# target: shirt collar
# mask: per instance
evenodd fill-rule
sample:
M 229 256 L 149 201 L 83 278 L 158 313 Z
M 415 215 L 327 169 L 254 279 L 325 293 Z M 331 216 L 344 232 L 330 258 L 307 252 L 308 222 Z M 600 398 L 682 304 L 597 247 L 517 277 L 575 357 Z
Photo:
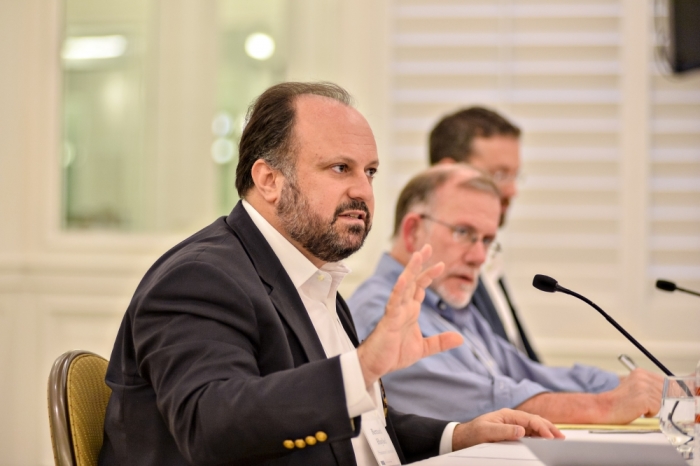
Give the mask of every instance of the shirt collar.
M 298 289 L 313 276 L 318 273 L 319 269 L 261 215 L 250 203 L 243 199 L 242 204 L 244 208 L 256 226 L 260 231 L 280 261 L 283 267 L 289 276 L 294 286 Z M 342 278 L 351 271 L 342 261 L 337 262 L 327 263 L 320 268 L 333 276 L 334 280 L 337 280 L 336 288 Z
M 450 322 L 455 324 L 455 316 L 456 310 L 451 306 L 441 299 L 436 292 L 431 289 L 427 289 L 425 295 L 424 302 L 437 312 L 441 316 Z

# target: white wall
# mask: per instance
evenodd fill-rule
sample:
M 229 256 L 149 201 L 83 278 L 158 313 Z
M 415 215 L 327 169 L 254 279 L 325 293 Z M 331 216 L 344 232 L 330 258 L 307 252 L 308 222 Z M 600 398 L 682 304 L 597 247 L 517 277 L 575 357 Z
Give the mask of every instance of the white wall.
M 60 88 L 58 53 L 61 22 L 60 2 L 36 0 L 18 2 L 11 0 L 0 2 L 0 61 L 3 71 L 0 75 L 0 250 L 0 402 L 0 416 L 3 420 L 0 435 L 0 465 L 36 465 L 53 463 L 47 422 L 46 387 L 48 372 L 54 359 L 68 349 L 85 348 L 108 357 L 123 313 L 140 278 L 155 258 L 182 237 L 182 231 L 174 236 L 123 235 L 81 232 L 65 233 L 60 230 L 59 98 Z M 189 97 L 186 76 L 179 76 L 177 94 L 184 99 Z M 197 139 L 183 131 L 180 142 L 183 152 Z M 206 184 L 209 179 L 205 169 L 193 169 L 200 183 Z M 195 220 L 203 212 L 190 212 Z
M 109 357 L 122 315 L 141 276 L 160 253 L 214 218 L 213 188 L 197 190 L 210 198 L 211 211 L 188 208 L 186 197 L 180 202 L 161 202 L 162 208 L 178 209 L 188 218 L 176 232 L 160 235 L 117 234 L 101 232 L 65 232 L 60 230 L 59 108 L 61 83 L 58 56 L 62 23 L 61 2 L 42 0 L 0 1 L 0 134 L 0 344 L 0 465 L 53 465 L 47 419 L 46 380 L 53 360 L 64 351 L 81 347 Z M 354 2 L 328 2 L 328 14 L 337 28 L 328 29 L 325 18 L 312 14 L 317 2 L 294 2 L 295 27 L 291 38 L 305 48 L 295 56 L 289 79 L 332 79 L 350 88 L 375 130 L 381 148 L 387 144 L 382 125 L 386 120 L 384 55 L 387 49 L 382 42 L 384 20 L 370 1 Z M 160 74 L 168 77 L 157 126 L 164 150 L 183 155 L 179 182 L 211 188 L 214 170 L 197 166 L 186 158 L 186 153 L 207 152 L 211 137 L 206 134 L 213 109 L 205 90 L 214 88 L 206 69 L 188 67 L 188 53 L 200 54 L 198 47 L 161 58 Z M 212 2 L 184 0 L 167 4 L 168 22 L 160 31 L 162 41 L 193 39 L 204 47 L 212 27 Z M 185 105 L 177 101 L 201 102 L 199 124 L 193 127 L 177 111 Z M 384 247 L 378 244 L 363 253 L 368 257 Z M 353 32 L 360 29 L 364 32 L 358 39 Z M 378 227 L 373 235 L 386 236 Z M 170 190 L 175 197 L 186 192 Z M 365 259 L 358 255 L 359 268 Z

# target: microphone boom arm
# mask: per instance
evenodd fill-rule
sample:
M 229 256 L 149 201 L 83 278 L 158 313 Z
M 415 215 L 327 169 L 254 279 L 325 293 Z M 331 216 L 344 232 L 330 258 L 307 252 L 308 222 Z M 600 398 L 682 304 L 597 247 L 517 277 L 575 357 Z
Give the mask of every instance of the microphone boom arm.
M 575 292 L 556 284 L 556 291 L 571 295 L 585 302 L 594 308 L 612 325 L 621 333 L 645 355 L 663 372 L 668 376 L 673 376 L 675 375 L 648 351 L 620 325 L 601 308 L 587 298 Z
M 676 287 L 677 290 L 693 295 L 698 296 L 700 297 L 700 293 L 687 289 L 679 287 Z

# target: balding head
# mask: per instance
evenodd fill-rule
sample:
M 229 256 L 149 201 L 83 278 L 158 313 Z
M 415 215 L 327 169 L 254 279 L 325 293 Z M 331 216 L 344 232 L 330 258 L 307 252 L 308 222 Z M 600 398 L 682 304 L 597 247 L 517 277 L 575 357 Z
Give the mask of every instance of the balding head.
M 497 234 L 500 209 L 500 192 L 490 177 L 465 164 L 450 164 L 431 168 L 412 179 L 401 194 L 397 208 L 397 224 L 391 256 L 400 263 L 405 265 L 413 253 L 420 250 L 428 243 L 434 251 L 426 266 L 443 262 L 444 272 L 434 279 L 430 287 L 448 304 L 457 309 L 467 305 L 476 286 L 479 270 L 486 258 L 488 249 Z
M 445 164 L 433 166 L 413 177 L 403 189 L 396 204 L 393 234 L 395 238 L 398 233 L 403 219 L 407 213 L 414 211 L 418 208 L 429 210 L 434 199 L 435 192 L 445 184 L 464 184 L 466 189 L 484 190 L 498 195 L 498 189 L 485 172 L 468 164 L 459 163 L 457 164 Z
M 239 161 L 236 171 L 236 187 L 240 197 L 244 199 L 254 183 L 251 174 L 252 167 L 258 159 L 262 159 L 273 168 L 278 170 L 289 178 L 293 177 L 296 148 L 293 130 L 297 120 L 296 101 L 300 96 L 318 96 L 333 100 L 345 106 L 351 106 L 352 98 L 348 92 L 336 84 L 325 82 L 284 82 L 271 87 L 258 97 L 249 108 L 246 118 L 246 125 L 239 144 Z

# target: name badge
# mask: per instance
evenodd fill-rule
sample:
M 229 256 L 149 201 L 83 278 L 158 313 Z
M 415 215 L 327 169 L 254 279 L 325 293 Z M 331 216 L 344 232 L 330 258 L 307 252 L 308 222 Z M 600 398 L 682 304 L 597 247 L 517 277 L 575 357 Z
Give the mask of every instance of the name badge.
M 362 424 L 362 430 L 365 437 L 376 460 L 378 465 L 383 466 L 400 466 L 401 464 L 398 455 L 382 421 L 378 418 L 376 411 L 367 415 L 363 415 Z

